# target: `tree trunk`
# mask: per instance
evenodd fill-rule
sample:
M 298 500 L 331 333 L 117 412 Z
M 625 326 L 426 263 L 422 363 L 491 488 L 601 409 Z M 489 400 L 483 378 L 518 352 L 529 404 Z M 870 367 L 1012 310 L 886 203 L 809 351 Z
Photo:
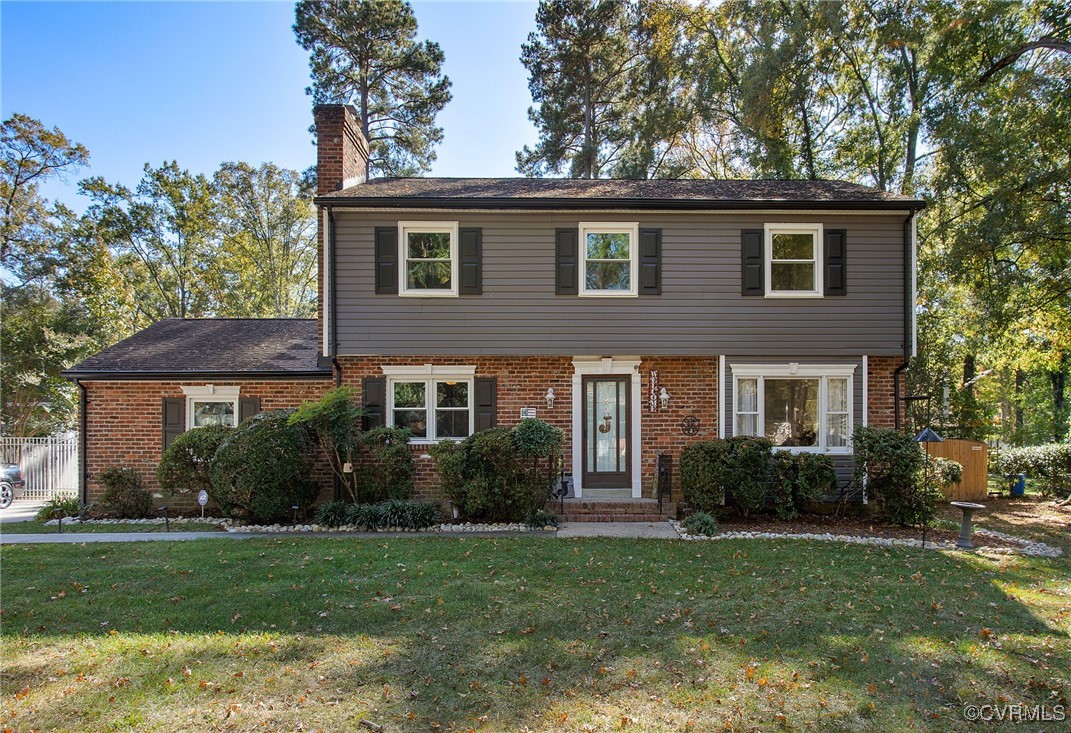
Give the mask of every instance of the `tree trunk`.
M 1052 435 L 1055 442 L 1061 442 L 1066 437 L 1067 429 L 1065 410 L 1066 403 L 1065 396 L 1066 381 L 1068 369 L 1068 359 L 1067 354 L 1062 354 L 1059 369 L 1048 372 L 1052 389 L 1053 406 Z
M 1023 399 L 1023 392 L 1026 380 L 1026 374 L 1020 367 L 1015 374 L 1015 392 L 1013 434 L 1015 444 L 1022 445 L 1025 433 Z

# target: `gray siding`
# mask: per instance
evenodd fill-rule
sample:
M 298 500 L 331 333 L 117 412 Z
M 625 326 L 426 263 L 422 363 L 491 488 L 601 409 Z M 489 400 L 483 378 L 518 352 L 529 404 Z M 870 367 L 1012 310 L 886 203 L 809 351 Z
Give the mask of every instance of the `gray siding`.
M 336 215 L 336 268 L 339 354 L 416 355 L 562 355 L 635 354 L 658 355 L 794 355 L 797 359 L 806 356 L 891 355 L 903 353 L 903 214 L 834 215 L 726 214 L 522 214 L 514 213 L 398 214 L 392 215 L 338 211 Z M 400 220 L 457 220 L 460 226 L 483 228 L 483 295 L 451 298 L 418 298 L 374 294 L 373 242 L 375 226 L 394 226 Z M 587 298 L 555 295 L 555 227 L 576 227 L 579 221 L 638 221 L 641 227 L 663 230 L 662 295 L 631 298 Z M 848 296 L 816 299 L 768 299 L 741 296 L 740 230 L 763 227 L 764 222 L 814 222 L 847 230 Z

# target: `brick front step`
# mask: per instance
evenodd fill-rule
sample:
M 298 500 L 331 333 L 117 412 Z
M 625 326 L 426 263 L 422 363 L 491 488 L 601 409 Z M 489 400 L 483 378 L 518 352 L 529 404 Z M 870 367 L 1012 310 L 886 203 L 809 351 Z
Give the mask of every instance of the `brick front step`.
M 573 522 L 645 522 L 662 521 L 676 517 L 676 503 L 665 501 L 660 515 L 656 499 L 650 499 L 611 501 L 603 501 L 580 499 L 567 499 L 564 503 L 564 512 L 560 503 L 556 501 L 548 502 L 545 509 L 559 515 L 560 521 Z

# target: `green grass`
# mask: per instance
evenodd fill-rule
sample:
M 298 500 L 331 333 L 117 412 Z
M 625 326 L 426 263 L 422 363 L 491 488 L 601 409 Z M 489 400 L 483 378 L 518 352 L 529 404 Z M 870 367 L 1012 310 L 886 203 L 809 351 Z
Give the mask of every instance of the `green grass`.
M 164 524 L 79 524 L 63 525 L 63 533 L 97 533 L 162 532 L 167 531 Z M 52 534 L 57 533 L 57 526 L 46 526 L 44 522 L 30 521 L 0 524 L 0 536 L 7 534 L 20 534 L 39 533 Z M 220 531 L 216 523 L 192 522 L 171 523 L 171 531 L 176 532 L 209 531 Z
M 356 730 L 364 718 L 389 730 L 582 731 L 831 730 L 835 731 L 978 730 L 961 716 L 965 703 L 1067 704 L 1071 671 L 1071 587 L 1066 560 L 1006 558 L 811 542 L 582 540 L 535 538 L 289 538 L 2 548 L 2 687 L 0 725 L 18 731 Z

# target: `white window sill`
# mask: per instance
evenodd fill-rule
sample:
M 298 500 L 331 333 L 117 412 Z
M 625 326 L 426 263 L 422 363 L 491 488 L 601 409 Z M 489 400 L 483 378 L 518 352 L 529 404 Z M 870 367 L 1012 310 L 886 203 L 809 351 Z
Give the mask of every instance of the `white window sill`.
M 821 293 L 815 292 L 806 292 L 776 291 L 774 292 L 767 292 L 765 296 L 767 298 L 779 299 L 786 298 L 822 298 L 825 296 Z
M 453 291 L 431 290 L 425 291 L 407 291 L 399 293 L 399 297 L 426 298 L 435 297 L 458 297 L 458 293 Z
M 595 298 L 611 298 L 634 297 L 638 297 L 638 293 L 633 292 L 597 291 L 587 291 L 578 293 L 578 297 Z

